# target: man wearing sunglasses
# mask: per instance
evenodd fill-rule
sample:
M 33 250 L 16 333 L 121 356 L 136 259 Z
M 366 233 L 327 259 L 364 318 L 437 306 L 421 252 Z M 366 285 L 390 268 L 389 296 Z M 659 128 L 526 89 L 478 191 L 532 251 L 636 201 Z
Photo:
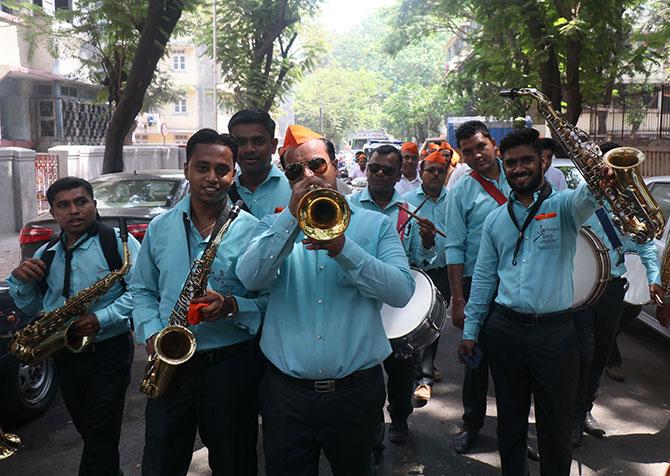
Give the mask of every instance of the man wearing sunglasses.
M 240 170 L 229 190 L 230 201 L 235 202 L 241 198 L 244 202 L 247 210 L 259 219 L 287 206 L 291 191 L 284 174 L 271 162 L 272 156 L 276 150 L 278 141 L 275 137 L 275 123 L 266 112 L 258 110 L 240 110 L 233 115 L 229 122 L 228 129 L 231 135 L 238 145 L 238 156 L 237 161 Z
M 394 224 L 384 215 L 358 208 L 352 210 L 349 226 L 343 235 L 328 241 L 318 241 L 306 238 L 297 225 L 296 215 L 299 202 L 312 186 L 336 188 L 336 168 L 328 158 L 328 142 L 313 132 L 312 138 L 305 134 L 283 157 L 292 192 L 288 208 L 261 221 L 247 250 L 238 262 L 236 273 L 247 288 L 270 290 L 260 348 L 269 361 L 259 393 L 263 424 L 267 475 L 317 474 L 321 449 L 329 461 L 335 475 L 371 475 L 370 458 L 385 398 L 383 375 L 380 364 L 392 351 L 383 328 L 380 312 L 382 302 L 398 308 L 406 305 L 414 291 L 415 284 Z
M 350 196 L 349 201 L 352 208 L 361 208 L 378 212 L 388 216 L 394 224 L 403 244 L 406 255 L 410 264 L 421 267 L 430 264 L 436 256 L 434 225 L 427 219 L 414 220 L 406 213 L 401 213 L 399 206 L 414 211 L 414 207 L 406 203 L 394 187 L 401 177 L 402 160 L 401 151 L 390 145 L 382 145 L 373 151 L 366 169 L 368 182 L 367 188 Z M 407 420 L 412 411 L 412 399 L 414 375 L 414 359 L 401 357 L 393 354 L 384 361 L 384 366 L 388 376 L 387 386 L 391 424 L 389 430 L 389 440 L 394 443 L 401 444 L 405 442 L 409 434 Z M 383 429 L 379 443 L 375 450 L 375 461 L 380 462 L 383 458 Z
M 446 230 L 446 197 L 447 193 L 444 182 L 450 168 L 450 163 L 441 150 L 430 154 L 420 164 L 420 170 L 421 186 L 403 195 L 403 199 L 418 209 L 417 214 L 428 219 L 439 229 Z M 416 380 L 412 403 L 417 408 L 425 406 L 431 397 L 433 384 L 436 379 L 436 372 L 434 364 L 439 338 L 432 345 L 418 353 L 414 372 Z M 436 250 L 440 250 L 433 261 L 422 268 L 429 276 L 448 304 L 450 299 L 450 291 L 446 263 L 446 238 L 439 236 L 435 236 Z

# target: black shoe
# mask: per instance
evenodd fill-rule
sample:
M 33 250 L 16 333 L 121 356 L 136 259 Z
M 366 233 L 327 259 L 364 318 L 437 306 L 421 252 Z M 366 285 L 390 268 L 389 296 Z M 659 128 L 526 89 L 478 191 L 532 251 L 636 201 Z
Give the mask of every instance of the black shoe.
M 469 451 L 473 447 L 478 435 L 478 431 L 474 431 L 464 428 L 454 439 L 454 449 L 456 453 L 463 454 Z
M 540 456 L 538 451 L 537 451 L 529 445 L 527 445 L 527 458 L 533 461 L 540 461 Z
M 407 425 L 397 425 L 391 424 L 389 430 L 388 436 L 390 441 L 395 444 L 401 444 L 405 443 L 407 439 L 409 434 L 409 430 Z
M 581 447 L 581 446 L 583 442 L 583 428 L 581 423 L 577 422 L 574 423 L 574 424 L 572 436 L 572 441 L 573 447 L 578 448 L 576 447 Z
M 583 431 L 594 437 L 601 438 L 605 435 L 605 431 L 599 424 L 595 419 L 590 412 L 587 412 L 586 416 L 583 423 Z
M 374 448 L 373 451 L 373 465 L 376 466 L 380 465 L 384 460 L 384 454 L 383 449 Z

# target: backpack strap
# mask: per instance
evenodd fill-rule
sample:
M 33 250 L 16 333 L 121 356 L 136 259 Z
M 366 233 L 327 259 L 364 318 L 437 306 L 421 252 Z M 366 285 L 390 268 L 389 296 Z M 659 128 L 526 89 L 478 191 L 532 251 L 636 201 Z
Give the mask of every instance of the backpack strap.
M 470 176 L 479 182 L 482 187 L 499 205 L 504 205 L 507 201 L 507 199 L 498 188 L 489 181 L 485 179 L 477 172 L 473 170 L 470 174 Z
M 239 200 L 243 203 L 240 206 L 241 209 L 251 214 L 252 214 L 250 210 L 244 201 L 241 197 L 237 188 L 237 184 L 233 180 L 233 182 L 229 188 L 228 193 L 229 198 L 231 199 L 232 203 L 237 204 Z
M 51 239 L 46 246 L 45 251 L 40 258 L 45 264 L 44 275 L 43 277 L 37 284 L 38 289 L 43 296 L 47 292 L 48 286 L 46 281 L 49 273 L 50 267 L 53 261 L 55 254 L 55 250 L 51 249 L 60 241 L 60 234 L 59 236 Z
M 118 241 L 116 232 L 114 228 L 101 222 L 98 222 L 98 232 L 101 245 L 104 256 L 110 271 L 118 270 L 122 267 L 123 262 L 118 250 Z M 127 287 L 124 278 L 120 281 L 125 293 Z

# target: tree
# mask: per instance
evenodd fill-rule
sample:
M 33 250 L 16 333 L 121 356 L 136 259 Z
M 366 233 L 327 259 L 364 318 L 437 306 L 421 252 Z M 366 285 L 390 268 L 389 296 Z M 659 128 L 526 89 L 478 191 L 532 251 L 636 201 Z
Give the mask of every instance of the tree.
M 320 52 L 320 45 L 300 41 L 301 21 L 312 16 L 316 11 L 321 0 L 239 0 L 217 3 L 217 60 L 221 65 L 221 79 L 230 89 L 230 93 L 222 95 L 225 105 L 236 108 L 256 108 L 269 111 L 276 102 L 284 98 L 291 87 L 305 71 L 309 71 Z M 194 17 L 200 26 L 203 22 L 212 23 L 211 3 L 200 9 Z M 212 38 L 210 28 L 197 28 L 199 42 L 209 46 L 209 53 L 212 54 Z
M 380 78 L 373 72 L 362 70 L 350 70 L 337 67 L 326 67 L 309 75 L 296 87 L 294 103 L 296 122 L 320 132 L 337 144 L 343 144 L 348 134 L 359 129 L 376 129 L 381 127 L 385 117 L 382 108 L 382 99 L 388 92 L 389 82 Z

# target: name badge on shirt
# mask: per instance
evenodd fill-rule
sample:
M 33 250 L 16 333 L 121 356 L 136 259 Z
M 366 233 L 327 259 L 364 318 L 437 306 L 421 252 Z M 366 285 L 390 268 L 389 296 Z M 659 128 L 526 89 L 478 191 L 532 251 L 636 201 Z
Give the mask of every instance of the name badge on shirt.
M 541 224 L 538 228 L 533 240 L 537 245 L 539 249 L 557 249 L 560 245 L 559 237 L 560 233 L 560 229 L 557 225 Z

